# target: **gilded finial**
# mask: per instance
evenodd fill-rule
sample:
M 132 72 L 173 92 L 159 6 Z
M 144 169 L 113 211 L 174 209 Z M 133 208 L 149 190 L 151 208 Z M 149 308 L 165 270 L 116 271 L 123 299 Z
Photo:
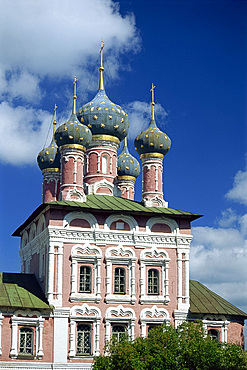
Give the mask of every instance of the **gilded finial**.
M 99 86 L 99 90 L 104 90 L 103 72 L 104 71 L 103 62 L 103 49 L 105 44 L 104 43 L 102 38 L 101 43 L 100 53 L 101 55 L 101 64 L 99 68 L 100 74 Z
M 73 103 L 73 112 L 71 113 L 76 114 L 76 98 L 77 100 L 76 91 L 76 83 L 78 80 L 75 75 L 74 79 L 74 83 L 73 81 L 74 86 L 74 90 Z
M 56 127 L 56 122 L 57 124 L 56 119 L 56 115 L 57 105 L 55 104 L 54 110 L 54 114 L 53 129 L 53 137 L 55 135 Z
M 151 115 L 151 120 L 154 120 L 154 104 L 155 106 L 154 97 L 154 90 L 156 86 L 154 86 L 153 82 L 152 84 L 152 88 L 150 90 L 152 93 L 152 100 L 151 104 L 152 108 Z
M 124 140 L 124 147 L 127 147 L 127 137 L 125 137 Z

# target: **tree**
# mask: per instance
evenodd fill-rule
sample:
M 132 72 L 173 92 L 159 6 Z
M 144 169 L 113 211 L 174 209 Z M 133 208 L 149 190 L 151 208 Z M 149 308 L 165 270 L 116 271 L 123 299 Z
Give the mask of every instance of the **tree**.
M 93 370 L 114 370 L 118 369 L 125 370 L 129 370 L 133 369 L 138 370 L 176 370 L 180 369 L 187 370 L 236 370 L 247 369 L 247 362 L 243 351 L 240 346 L 233 344 L 220 343 L 215 340 L 211 340 L 209 336 L 205 336 L 204 328 L 201 322 L 196 323 L 184 323 L 177 329 L 170 325 L 155 328 L 150 330 L 147 338 L 137 338 L 132 342 L 127 337 L 123 338 L 118 342 L 113 340 L 105 347 L 105 354 L 94 358 Z

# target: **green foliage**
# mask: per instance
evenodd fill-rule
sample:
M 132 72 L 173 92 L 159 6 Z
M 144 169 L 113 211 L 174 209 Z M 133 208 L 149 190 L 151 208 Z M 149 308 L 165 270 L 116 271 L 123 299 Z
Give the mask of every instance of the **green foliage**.
M 93 370 L 114 370 L 118 369 L 125 370 L 176 370 L 180 369 L 187 370 L 236 370 L 247 369 L 247 359 L 241 347 L 234 344 L 226 344 L 220 343 L 205 336 L 203 327 L 201 322 L 196 323 L 183 323 L 178 329 L 174 329 L 171 325 L 168 325 L 150 330 L 147 338 L 137 338 L 132 342 L 127 338 L 123 338 L 120 342 L 112 341 L 106 345 L 105 354 L 99 356 L 94 359 Z

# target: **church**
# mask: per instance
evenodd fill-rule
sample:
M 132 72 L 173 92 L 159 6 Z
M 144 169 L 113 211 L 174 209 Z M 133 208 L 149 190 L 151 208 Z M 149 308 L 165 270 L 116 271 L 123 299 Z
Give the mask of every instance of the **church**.
M 189 256 L 191 239 L 191 222 L 202 216 L 194 213 L 169 208 L 163 193 L 163 161 L 171 146 L 171 141 L 167 134 L 161 131 L 155 119 L 154 85 L 151 89 L 150 125 L 135 138 L 135 148 L 141 163 L 129 152 L 127 140 L 128 132 L 131 127 L 127 112 L 108 98 L 104 87 L 103 42 L 100 49 L 101 60 L 99 71 L 99 87 L 94 99 L 77 109 L 76 77 L 75 77 L 72 113 L 68 121 L 56 128 L 56 104 L 54 111 L 54 130 L 51 144 L 40 152 L 37 159 L 43 178 L 43 202 L 12 235 L 21 237 L 20 251 L 21 273 L 0 273 L 0 369 L 91 369 L 93 358 L 103 352 L 105 343 L 114 337 L 118 340 L 126 333 L 131 340 L 138 336 L 146 337 L 150 328 L 169 322 L 176 327 L 186 320 L 202 320 L 205 330 L 214 340 L 239 343 L 243 347 L 245 313 L 198 282 L 189 280 Z M 134 199 L 136 178 L 142 173 L 142 201 L 137 203 Z M 124 145 L 118 155 L 121 141 Z

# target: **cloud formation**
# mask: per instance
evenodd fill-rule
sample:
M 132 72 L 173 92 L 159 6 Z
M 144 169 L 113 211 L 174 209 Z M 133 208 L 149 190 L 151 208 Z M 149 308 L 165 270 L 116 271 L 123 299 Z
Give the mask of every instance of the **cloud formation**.
M 231 208 L 222 211 L 222 216 L 217 222 L 217 227 L 195 227 L 191 230 L 194 236 L 191 248 L 190 267 L 191 278 L 198 280 L 205 284 L 214 291 L 236 305 L 247 313 L 247 274 L 246 270 L 247 252 L 247 213 L 239 216 L 236 211 Z M 227 193 L 227 197 L 245 205 L 247 182 L 247 172 L 238 171 L 235 177 L 232 189 Z
M 119 5 L 111 0 L 52 0 L 38 0 L 12 1 L 2 0 L 0 16 L 0 42 L 1 46 L 0 63 L 0 108 L 1 114 L 0 131 L 12 136 L 12 142 L 15 146 L 15 150 L 11 152 L 6 144 L 6 136 L 0 136 L 0 160 L 5 163 L 10 163 L 15 165 L 31 163 L 35 160 L 38 150 L 42 149 L 51 116 L 42 106 L 42 99 L 57 94 L 55 90 L 51 92 L 51 86 L 56 86 L 62 79 L 71 78 L 75 75 L 79 78 L 78 94 L 83 87 L 84 93 L 96 89 L 96 80 L 91 77 L 93 68 L 99 55 L 100 41 L 102 37 L 107 47 L 107 64 L 106 68 L 110 69 L 112 78 L 116 78 L 120 67 L 119 58 L 122 53 L 134 53 L 140 50 L 140 38 L 136 28 L 133 14 L 122 16 L 120 12 Z M 66 95 L 67 91 L 62 90 L 61 94 Z M 59 117 L 66 112 L 60 112 Z

